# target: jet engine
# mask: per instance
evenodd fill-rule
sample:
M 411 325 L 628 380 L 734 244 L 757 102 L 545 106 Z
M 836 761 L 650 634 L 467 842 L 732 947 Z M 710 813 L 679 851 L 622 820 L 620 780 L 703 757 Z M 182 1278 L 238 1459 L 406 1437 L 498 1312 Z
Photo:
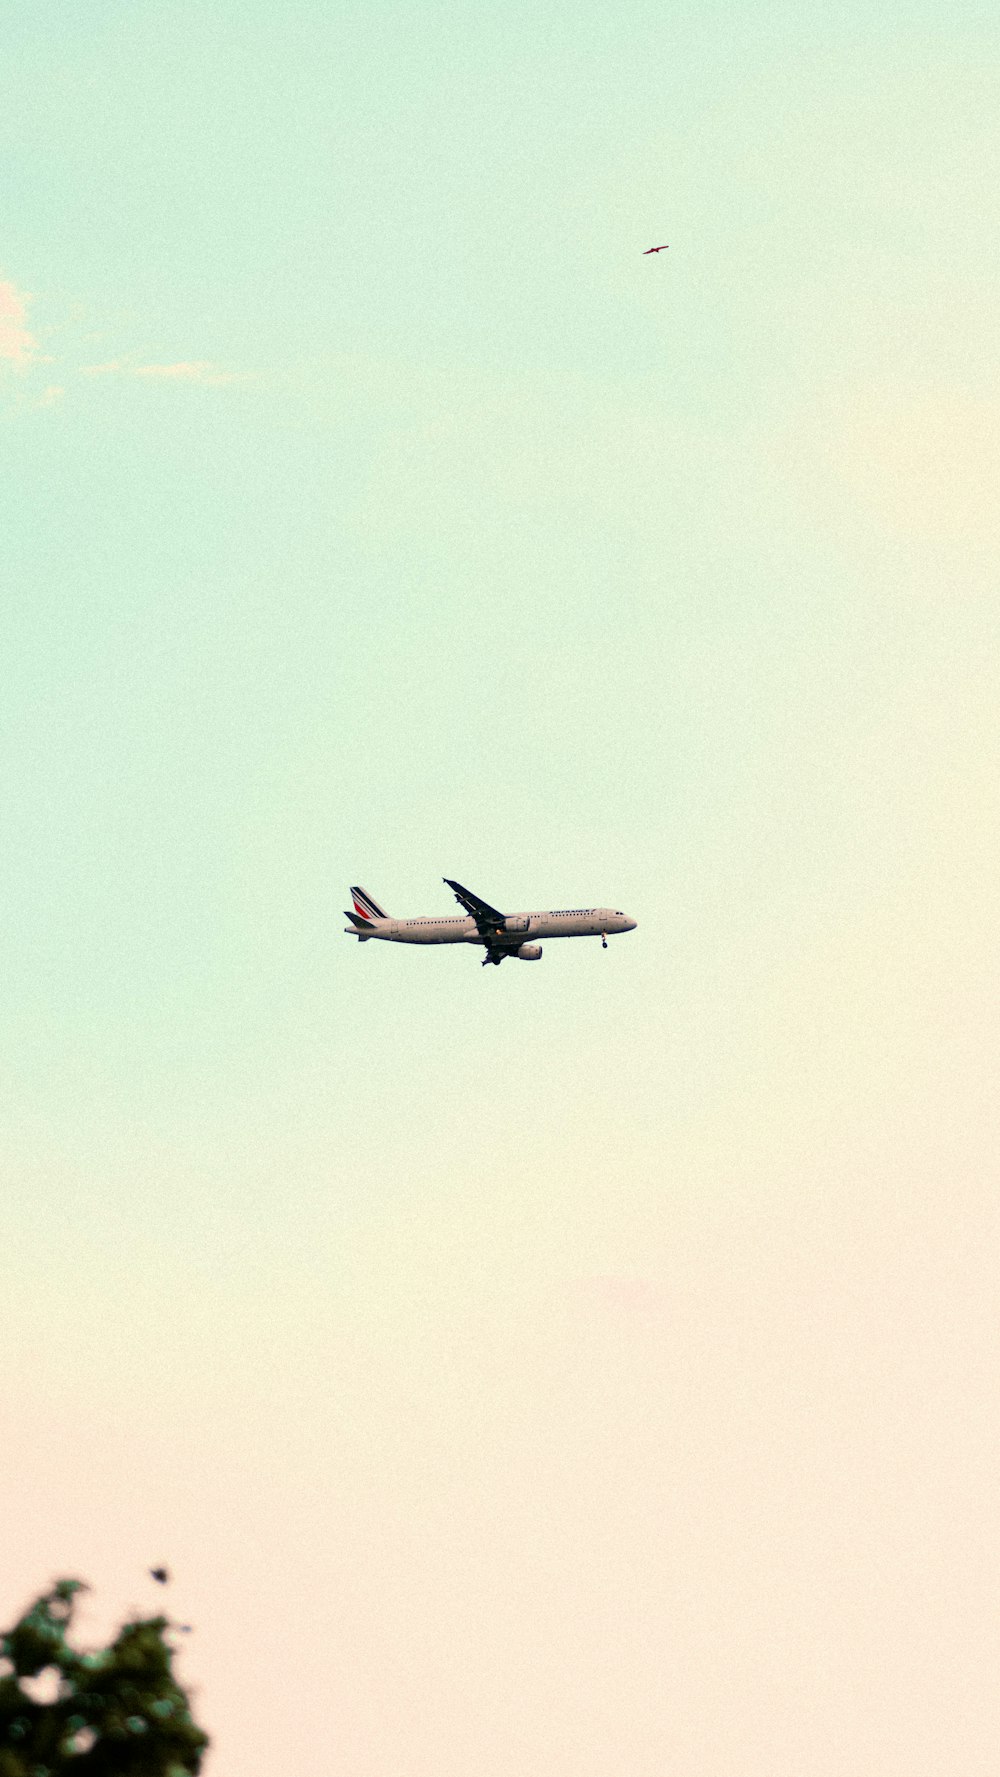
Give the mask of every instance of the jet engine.
M 518 958 L 522 960 L 539 960 L 542 956 L 542 946 L 537 944 L 526 944 L 521 945 L 515 953 Z

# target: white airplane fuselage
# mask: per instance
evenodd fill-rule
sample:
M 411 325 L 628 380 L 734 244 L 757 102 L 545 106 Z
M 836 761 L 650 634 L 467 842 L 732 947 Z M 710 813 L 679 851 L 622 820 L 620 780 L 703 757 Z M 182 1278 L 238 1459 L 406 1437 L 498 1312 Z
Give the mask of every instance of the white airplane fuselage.
M 548 939 L 584 936 L 608 936 L 634 929 L 637 923 L 621 911 L 608 908 L 537 911 L 506 915 L 503 936 L 508 945 L 515 937 L 522 944 Z M 489 943 L 471 916 L 459 915 L 404 919 L 371 919 L 362 932 L 351 926 L 344 929 L 363 941 L 374 939 L 402 943 L 427 945 L 465 943 L 483 946 Z
M 543 956 L 539 939 L 599 936 L 606 949 L 608 936 L 634 929 L 637 922 L 622 911 L 604 907 L 504 913 L 450 877 L 445 879 L 463 910 L 458 916 L 431 916 L 406 919 L 394 918 L 360 885 L 351 886 L 353 908 L 344 915 L 352 922 L 346 930 L 363 943 L 370 939 L 418 945 L 471 944 L 485 949 L 483 964 L 497 964 L 510 957 L 533 962 Z

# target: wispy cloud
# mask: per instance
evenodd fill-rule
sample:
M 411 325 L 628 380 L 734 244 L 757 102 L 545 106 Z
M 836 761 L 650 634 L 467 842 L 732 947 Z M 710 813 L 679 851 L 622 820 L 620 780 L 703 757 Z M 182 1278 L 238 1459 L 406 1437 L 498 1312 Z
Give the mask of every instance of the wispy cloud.
M 30 362 L 36 350 L 36 341 L 26 328 L 26 311 L 27 297 L 9 281 L 0 281 L 0 358 L 18 367 L 24 367 Z
M 114 360 L 106 363 L 82 367 L 82 374 L 90 376 L 113 375 L 201 384 L 208 386 L 221 386 L 247 381 L 245 373 L 226 371 L 211 361 L 189 360 L 158 364 L 130 364 L 122 360 Z
M 137 366 L 133 372 L 135 376 L 203 383 L 218 385 L 239 380 L 237 374 L 221 370 L 218 366 L 206 361 L 181 361 L 173 363 Z

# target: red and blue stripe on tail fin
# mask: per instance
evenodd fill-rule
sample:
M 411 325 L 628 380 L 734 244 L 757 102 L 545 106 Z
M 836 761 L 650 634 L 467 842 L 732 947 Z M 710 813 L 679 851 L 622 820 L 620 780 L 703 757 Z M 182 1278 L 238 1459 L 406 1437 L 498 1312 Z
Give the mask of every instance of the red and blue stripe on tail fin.
M 366 891 L 358 886 L 351 886 L 351 894 L 354 908 L 359 920 L 366 922 L 385 919 L 389 917 L 385 911 L 379 905 Z

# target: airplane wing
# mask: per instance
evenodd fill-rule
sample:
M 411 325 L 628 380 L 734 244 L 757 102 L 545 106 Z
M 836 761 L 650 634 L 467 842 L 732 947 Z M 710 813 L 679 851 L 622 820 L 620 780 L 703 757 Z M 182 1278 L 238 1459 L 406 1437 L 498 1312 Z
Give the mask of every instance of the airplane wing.
M 445 878 L 446 884 L 451 887 L 460 905 L 475 921 L 481 935 L 488 938 L 503 930 L 505 925 L 505 915 L 475 895 L 453 880 Z

